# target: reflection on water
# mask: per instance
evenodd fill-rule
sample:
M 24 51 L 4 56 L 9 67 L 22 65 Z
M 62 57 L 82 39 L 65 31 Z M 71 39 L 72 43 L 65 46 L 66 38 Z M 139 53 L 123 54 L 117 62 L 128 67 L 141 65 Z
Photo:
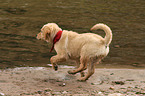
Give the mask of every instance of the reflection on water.
M 1 0 L 0 3 L 0 68 L 4 68 L 20 66 L 47 66 L 50 57 L 56 53 L 49 53 L 50 46 L 45 42 L 36 40 L 35 37 L 40 30 L 43 25 L 49 22 L 54 22 L 58 24 L 62 29 L 72 30 L 80 33 L 85 32 L 90 32 L 89 30 L 94 24 L 102 22 L 110 26 L 113 32 L 113 40 L 110 46 L 110 52 L 108 56 L 104 59 L 102 64 L 98 65 L 98 67 L 113 67 L 141 68 L 145 68 L 145 32 L 144 34 L 145 26 L 145 0 L 112 0 L 108 1 L 98 0 L 50 0 Z M 100 35 L 104 36 L 104 32 L 100 31 L 95 31 Z M 70 65 L 69 63 L 66 64 Z

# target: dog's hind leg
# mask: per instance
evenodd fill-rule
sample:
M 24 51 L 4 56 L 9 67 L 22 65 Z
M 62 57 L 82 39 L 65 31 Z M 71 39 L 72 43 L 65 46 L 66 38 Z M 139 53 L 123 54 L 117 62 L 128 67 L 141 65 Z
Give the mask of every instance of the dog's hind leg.
M 81 77 L 81 78 L 77 80 L 79 81 L 84 81 L 88 80 L 88 78 L 94 74 L 95 70 L 95 64 L 99 64 L 99 63 L 102 59 L 102 57 L 98 57 L 97 60 L 93 59 L 91 60 L 90 58 L 89 62 L 88 73 L 84 76 L 86 77 Z
M 80 73 L 81 77 L 84 77 L 85 76 L 85 72 L 81 71 Z M 79 68 L 80 62 L 81 61 L 76 60 L 77 68 Z M 87 68 L 87 64 L 86 64 L 83 70 L 86 70 Z
M 93 73 L 94 75 L 95 69 L 95 64 L 92 62 L 90 62 L 88 68 L 88 73 L 84 76 L 86 77 L 81 77 L 81 78 L 77 80 L 79 81 L 86 81 Z
M 69 70 L 68 73 L 71 74 L 75 74 L 79 72 L 81 72 L 81 75 L 83 78 L 84 74 L 82 71 L 86 69 L 87 69 L 87 59 L 81 58 L 80 60 L 80 64 L 78 64 L 78 68 L 75 70 Z

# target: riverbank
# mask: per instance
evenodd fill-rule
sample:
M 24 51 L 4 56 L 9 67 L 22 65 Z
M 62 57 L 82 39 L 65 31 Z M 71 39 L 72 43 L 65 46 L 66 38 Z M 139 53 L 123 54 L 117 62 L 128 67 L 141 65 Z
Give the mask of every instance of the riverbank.
M 31 96 L 60 96 L 115 96 L 117 95 L 108 95 L 111 94 L 118 94 L 117 96 L 122 96 L 126 95 L 131 96 L 141 96 L 145 95 L 145 70 L 141 69 L 96 69 L 94 74 L 88 81 L 84 82 L 79 82 L 78 83 L 77 78 L 79 78 L 80 74 L 72 75 L 67 74 L 67 71 L 71 69 L 71 67 L 69 68 L 61 68 L 60 67 L 58 71 L 53 71 L 52 68 L 46 67 L 20 67 L 22 68 L 17 68 L 4 70 L 0 70 L 0 96 L 2 95 L 11 96 Z

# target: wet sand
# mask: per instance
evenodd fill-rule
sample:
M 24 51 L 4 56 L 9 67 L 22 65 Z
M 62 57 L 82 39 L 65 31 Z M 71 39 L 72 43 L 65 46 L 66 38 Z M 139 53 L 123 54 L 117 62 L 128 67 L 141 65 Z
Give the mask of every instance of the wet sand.
M 94 74 L 89 80 L 85 82 L 80 82 L 76 79 L 80 77 L 80 74 L 72 75 L 70 75 L 66 72 L 71 69 L 69 68 L 61 68 L 57 71 L 52 70 L 52 68 L 46 67 L 20 67 L 22 68 L 17 68 L 4 70 L 0 70 L 0 96 L 4 94 L 4 95 L 9 96 L 60 96 L 128 96 L 141 96 L 145 95 L 145 70 L 137 69 L 96 69 Z M 114 94 L 114 95 L 112 95 L 110 94 Z M 115 95 L 115 94 L 119 94 L 117 95 Z

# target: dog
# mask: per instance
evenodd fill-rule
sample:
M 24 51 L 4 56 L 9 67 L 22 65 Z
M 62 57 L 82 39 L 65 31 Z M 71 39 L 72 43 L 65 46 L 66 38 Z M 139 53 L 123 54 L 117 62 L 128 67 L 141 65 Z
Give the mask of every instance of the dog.
M 109 52 L 109 44 L 111 43 L 112 39 L 112 32 L 110 28 L 106 25 L 102 23 L 97 24 L 92 27 L 91 30 L 91 31 L 95 30 L 100 29 L 104 30 L 106 34 L 104 38 L 99 35 L 92 33 L 87 33 L 79 34 L 76 32 L 66 30 L 62 30 L 56 23 L 48 23 L 41 28 L 41 32 L 37 34 L 37 38 L 39 41 L 39 39 L 43 40 L 52 44 L 51 52 L 53 49 L 54 48 L 57 54 L 57 55 L 54 56 L 50 58 L 50 61 L 54 70 L 57 70 L 58 68 L 57 64 L 61 62 L 63 62 L 69 59 L 74 60 L 76 61 L 77 65 L 77 69 L 68 71 L 69 74 L 75 74 L 79 72 L 80 72 L 81 76 L 82 77 L 77 80 L 81 81 L 85 81 L 93 74 L 94 74 L 95 69 L 95 65 L 100 63 L 99 62 L 105 57 L 106 57 Z M 87 69 L 88 66 L 88 71 L 86 75 L 85 75 L 83 71 Z

